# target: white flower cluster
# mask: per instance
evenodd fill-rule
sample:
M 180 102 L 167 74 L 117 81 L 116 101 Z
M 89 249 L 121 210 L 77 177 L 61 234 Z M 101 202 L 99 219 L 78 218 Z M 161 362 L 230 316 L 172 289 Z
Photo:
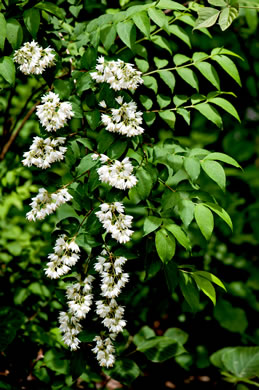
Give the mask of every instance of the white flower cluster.
M 60 102 L 59 96 L 53 92 L 49 92 L 40 99 L 43 104 L 37 106 L 36 113 L 39 119 L 42 126 L 46 128 L 47 131 L 55 131 L 65 126 L 68 119 L 70 119 L 74 116 L 74 112 L 72 110 L 72 104 L 69 102 Z
M 114 363 L 115 359 L 114 352 L 115 352 L 112 341 L 116 338 L 117 334 L 123 331 L 123 329 L 126 325 L 126 321 L 123 319 L 124 309 L 121 305 L 120 307 L 114 298 L 118 296 L 125 285 L 128 281 L 129 275 L 123 272 L 122 267 L 128 260 L 124 257 L 116 257 L 111 253 L 103 250 L 100 256 L 97 257 L 97 262 L 95 265 L 95 270 L 100 274 L 101 280 L 101 295 L 107 299 L 104 300 L 100 300 L 96 302 L 97 309 L 96 310 L 97 314 L 102 318 L 102 322 L 109 331 L 109 337 L 104 340 L 98 336 L 93 340 L 96 341 L 96 346 L 92 351 L 97 354 L 97 359 L 101 366 L 111 367 Z
M 131 225 L 133 217 L 129 215 L 124 215 L 124 207 L 122 203 L 118 202 L 114 202 L 110 204 L 106 203 L 101 204 L 101 210 L 95 213 L 106 231 L 111 234 L 114 239 L 121 243 L 125 243 L 129 241 L 131 236 L 134 231 L 130 230 Z
M 82 330 L 82 326 L 80 324 L 80 320 L 85 318 L 87 313 L 90 311 L 93 297 L 91 293 L 92 289 L 92 283 L 95 277 L 88 275 L 82 282 L 79 278 L 79 281 L 67 287 L 66 295 L 68 299 L 69 312 L 61 312 L 59 316 L 59 320 L 60 324 L 59 328 L 63 334 L 62 338 L 65 344 L 70 347 L 71 350 L 75 350 L 79 348 L 80 340 L 76 337 L 80 332 Z
M 59 236 L 55 244 L 54 249 L 54 253 L 48 254 L 48 259 L 50 260 L 47 264 L 47 268 L 44 270 L 47 276 L 52 279 L 56 279 L 65 274 L 69 272 L 72 266 L 76 264 L 79 258 L 79 254 L 80 250 L 77 244 L 73 240 L 68 243 L 68 236 L 64 235 Z
M 142 117 L 143 113 L 141 111 L 137 111 L 137 107 L 136 102 L 132 101 L 128 103 L 123 103 L 123 97 L 120 96 L 116 98 L 117 103 L 121 106 L 117 109 L 113 108 L 111 110 L 111 115 L 107 114 L 101 114 L 101 120 L 105 127 L 107 131 L 121 134 L 126 136 L 131 137 L 142 134 L 144 132 L 144 128 L 140 126 L 142 123 Z
M 100 274 L 101 280 L 101 286 L 102 296 L 108 298 L 113 298 L 118 297 L 121 291 L 121 287 L 122 289 L 128 281 L 129 277 L 128 273 L 123 273 L 122 266 L 126 263 L 127 259 L 124 257 L 115 257 L 110 253 L 107 257 L 107 252 L 103 251 L 100 256 L 97 257 L 97 262 L 94 267 L 96 271 Z
M 40 168 L 45 169 L 50 167 L 52 163 L 63 160 L 64 159 L 64 155 L 67 149 L 66 147 L 62 146 L 65 142 L 65 137 L 59 137 L 55 139 L 49 138 L 44 139 L 37 136 L 33 138 L 33 142 L 31 146 L 29 151 L 24 153 L 24 160 L 22 160 L 23 165 L 29 167 L 34 165 Z
M 136 70 L 133 64 L 127 63 L 119 59 L 116 61 L 105 61 L 104 57 L 98 57 L 98 64 L 96 67 L 96 72 L 92 72 L 91 76 L 95 81 L 99 83 L 106 82 L 110 84 L 111 88 L 117 91 L 123 89 L 130 89 L 135 90 L 138 86 L 144 82 L 141 76 L 142 74 L 141 72 Z
M 26 218 L 30 221 L 42 220 L 48 215 L 53 213 L 59 206 L 69 201 L 73 198 L 69 193 L 67 189 L 61 189 L 55 192 L 50 194 L 46 189 L 40 188 L 38 193 L 36 197 L 32 198 L 32 202 L 29 205 L 33 208 L 26 214 Z
M 99 336 L 97 336 L 92 340 L 97 342 L 96 343 L 96 347 L 91 350 L 97 355 L 96 357 L 101 367 L 111 367 L 114 365 L 115 359 L 114 352 L 115 354 L 115 349 L 113 345 L 112 341 L 110 337 L 103 339 Z
M 37 42 L 33 41 L 31 43 L 27 42 L 18 50 L 14 51 L 14 61 L 20 65 L 19 68 L 21 72 L 27 75 L 32 74 L 42 74 L 46 68 L 55 65 L 55 54 L 53 54 L 53 50 L 50 47 L 43 49 Z
M 118 189 L 124 190 L 129 189 L 136 185 L 138 179 L 132 174 L 133 170 L 133 167 L 128 157 L 124 158 L 121 162 L 117 160 L 112 161 L 106 155 L 102 154 L 100 157 L 102 163 L 108 162 L 107 164 L 100 167 L 97 171 L 99 176 L 99 180 L 112 186 Z M 100 158 L 97 154 L 92 155 L 93 160 Z

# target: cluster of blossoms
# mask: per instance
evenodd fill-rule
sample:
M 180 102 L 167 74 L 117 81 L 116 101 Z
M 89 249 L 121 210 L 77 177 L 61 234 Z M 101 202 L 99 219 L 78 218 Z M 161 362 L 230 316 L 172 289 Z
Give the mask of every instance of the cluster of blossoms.
M 63 334 L 62 338 L 65 344 L 70 347 L 71 350 L 75 350 L 78 349 L 80 341 L 77 336 L 80 332 L 82 330 L 82 326 L 80 324 L 80 320 L 84 319 L 91 308 L 93 295 L 91 294 L 92 288 L 92 283 L 95 277 L 89 275 L 82 281 L 81 281 L 79 277 L 79 281 L 67 287 L 66 294 L 68 300 L 68 304 L 69 308 L 68 312 L 61 312 L 59 316 L 60 329 Z
M 19 68 L 21 72 L 27 75 L 32 74 L 42 74 L 46 68 L 55 65 L 55 54 L 53 54 L 53 49 L 49 48 L 50 47 L 43 49 L 37 42 L 33 41 L 31 43 L 27 42 L 18 50 L 16 50 L 13 57 L 14 61 L 20 65 Z
M 55 131 L 65 126 L 68 119 L 70 119 L 74 116 L 74 112 L 72 110 L 72 104 L 69 102 L 60 102 L 59 96 L 53 92 L 49 92 L 40 99 L 43 104 L 37 106 L 36 113 L 39 119 L 42 126 L 46 128 L 47 131 Z
M 50 260 L 47 264 L 47 268 L 44 270 L 47 276 L 52 279 L 56 279 L 63 275 L 68 273 L 72 267 L 76 264 L 79 258 L 79 254 L 80 250 L 78 246 L 73 239 L 68 243 L 68 236 L 64 235 L 59 236 L 55 244 L 54 249 L 54 253 L 48 254 L 48 259 Z
M 116 240 L 121 243 L 125 243 L 129 241 L 131 236 L 134 231 L 130 230 L 131 225 L 133 217 L 129 215 L 124 215 L 124 207 L 122 203 L 118 202 L 114 202 L 110 204 L 104 203 L 100 205 L 101 210 L 95 213 L 102 224 L 107 233 L 111 233 L 112 237 Z
M 132 174 L 133 170 L 133 166 L 130 162 L 128 157 L 124 158 L 121 162 L 117 160 L 111 161 L 107 156 L 102 154 L 100 159 L 103 164 L 107 161 L 107 164 L 101 166 L 97 171 L 100 181 L 107 183 L 113 187 L 123 190 L 129 189 L 136 185 L 138 179 Z M 92 157 L 94 161 L 99 158 L 99 154 L 93 154 Z
M 121 290 L 129 280 L 129 275 L 123 272 L 122 267 L 128 260 L 124 257 L 114 257 L 113 253 L 108 253 L 106 250 L 102 250 L 101 256 L 97 256 L 97 262 L 95 265 L 95 270 L 100 274 L 101 280 L 101 294 L 106 300 L 100 300 L 96 302 L 96 313 L 102 318 L 102 322 L 109 332 L 109 336 L 104 341 L 99 335 L 93 340 L 96 341 L 96 345 L 93 351 L 97 355 L 97 359 L 101 366 L 111 367 L 115 360 L 114 353 L 114 349 L 112 341 L 116 338 L 117 334 L 123 331 L 123 329 L 126 325 L 126 321 L 123 319 L 124 309 L 121 305 L 120 307 L 115 299 L 120 294 Z
M 101 114 L 101 120 L 105 127 L 107 131 L 117 133 L 130 137 L 136 136 L 141 134 L 144 132 L 144 128 L 140 126 L 143 120 L 142 117 L 143 113 L 141 111 L 137 111 L 137 107 L 136 102 L 132 101 L 128 103 L 123 103 L 123 97 L 120 96 L 116 98 L 117 103 L 121 106 L 117 109 L 113 108 L 111 110 L 111 115 L 107 114 Z M 103 102 L 100 103 L 103 104 Z
M 53 193 L 49 193 L 45 188 L 40 188 L 38 193 L 36 197 L 32 198 L 32 202 L 29 205 L 33 208 L 26 214 L 26 218 L 30 221 L 42 220 L 48 215 L 52 214 L 59 206 L 71 200 L 72 198 L 67 189 L 61 189 Z
M 29 167 L 33 165 L 37 166 L 39 168 L 45 169 L 50 167 L 52 163 L 63 160 L 64 159 L 64 155 L 67 149 L 66 147 L 62 146 L 65 142 L 65 137 L 49 138 L 44 139 L 37 136 L 34 139 L 29 151 L 24 153 L 24 160 L 22 160 L 23 165 Z
M 111 88 L 117 91 L 123 89 L 130 89 L 135 90 L 138 86 L 138 85 L 143 83 L 142 74 L 141 72 L 136 70 L 133 64 L 127 63 L 119 59 L 116 61 L 105 61 L 104 57 L 98 57 L 98 64 L 96 67 L 96 72 L 92 72 L 91 76 L 95 81 L 99 83 L 106 82 L 110 84 Z

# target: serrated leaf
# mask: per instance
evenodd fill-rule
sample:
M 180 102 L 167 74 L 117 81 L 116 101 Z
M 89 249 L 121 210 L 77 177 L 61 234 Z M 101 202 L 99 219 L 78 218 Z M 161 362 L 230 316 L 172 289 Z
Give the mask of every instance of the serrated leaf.
M 148 110 L 151 108 L 153 104 L 153 100 L 148 97 L 144 95 L 140 95 L 139 100 L 140 98 L 140 101 L 144 107 Z
M 194 275 L 198 275 L 209 280 L 215 284 L 222 288 L 226 291 L 226 289 L 224 285 L 219 278 L 212 274 L 206 271 L 196 271 L 195 270 Z
M 234 166 L 238 168 L 242 168 L 241 167 L 237 162 L 236 160 L 229 156 L 223 153 L 215 152 L 207 154 L 204 160 L 218 160 L 229 164 Z
M 219 91 L 220 89 L 220 81 L 217 73 L 214 67 L 209 63 L 205 61 L 200 62 L 194 63 L 194 65 L 201 73 L 206 79 L 210 81 L 212 85 L 214 85 Z
M 160 94 L 158 94 L 157 97 L 157 101 L 159 105 L 160 108 L 162 109 L 168 106 L 171 102 L 171 98 L 168 96 Z
M 218 24 L 219 24 L 222 31 L 224 31 L 232 24 L 233 20 L 237 18 L 239 13 L 239 10 L 235 7 L 228 7 L 228 6 L 222 10 L 221 11 L 219 18 Z
M 176 69 L 177 72 L 180 77 L 186 82 L 190 85 L 197 90 L 198 93 L 199 89 L 199 82 L 197 77 L 193 70 L 186 68 L 182 68 L 180 69 Z
M 10 57 L 4 56 L 6 57 L 0 58 L 0 75 L 10 84 L 14 84 L 15 78 L 15 67 L 13 61 Z
M 179 275 L 178 268 L 175 262 L 174 261 L 170 261 L 166 264 L 164 264 L 164 271 L 167 284 L 169 292 L 172 294 L 177 286 L 178 284 Z
M 206 239 L 207 240 L 209 240 L 213 231 L 214 225 L 214 220 L 212 212 L 206 207 L 205 206 L 201 204 L 196 204 L 194 213 L 195 219 L 201 231 L 201 232 Z
M 182 271 L 181 273 L 180 271 L 180 280 L 179 278 L 180 288 L 182 293 L 191 310 L 194 312 L 199 310 L 199 292 L 193 280 L 190 275 Z
M 177 67 L 178 66 L 179 66 L 185 63 L 190 61 L 191 59 L 185 55 L 181 54 L 175 54 L 173 58 L 173 60 Z
M 114 43 L 116 38 L 116 28 L 112 25 L 108 25 L 101 29 L 100 34 L 101 41 L 103 44 L 106 50 L 108 51 Z
M 188 227 L 192 221 L 194 217 L 194 210 L 195 206 L 193 202 L 191 200 L 185 199 L 183 200 L 182 200 L 178 207 L 179 207 L 179 214 L 182 221 L 186 228 L 187 227 Z
M 221 128 L 222 126 L 222 119 L 217 110 L 213 107 L 207 103 L 201 103 L 194 105 L 194 107 L 197 110 L 204 116 L 209 120 L 213 122 L 216 126 Z
M 64 19 L 66 14 L 64 10 L 60 7 L 53 3 L 44 1 L 37 3 L 34 7 L 45 11 L 49 13 L 54 14 L 57 18 Z
M 259 346 L 251 347 L 241 347 L 231 348 L 230 350 L 226 351 L 224 355 L 222 355 L 222 361 L 227 370 L 239 378 L 251 378 L 259 376 Z
M 4 47 L 4 45 L 6 37 L 6 21 L 4 16 L 1 12 L 0 14 L 0 32 L 1 30 L 0 39 L 0 49 L 2 50 Z
M 151 191 L 153 185 L 152 182 L 152 178 L 150 174 L 147 170 L 142 167 L 136 171 L 136 176 L 138 180 L 137 185 L 133 188 L 137 190 L 138 195 L 142 200 L 147 198 L 149 195 Z
M 227 6 L 227 3 L 223 0 L 208 0 L 208 3 L 212 5 L 217 6 L 223 7 Z
M 144 59 L 135 58 L 135 62 L 139 70 L 144 73 L 145 71 L 146 73 L 149 68 L 149 62 Z
M 222 166 L 218 163 L 212 160 L 202 160 L 201 163 L 202 168 L 205 172 L 212 180 L 216 182 L 223 191 L 225 190 L 226 182 L 226 177 L 225 172 Z
M 181 228 L 181 227 L 175 224 L 166 224 L 165 226 L 166 230 L 170 231 L 179 243 L 181 245 L 187 250 L 190 250 L 191 248 L 190 240 Z
M 222 299 L 218 301 L 218 302 L 214 309 L 214 316 L 220 324 L 220 326 L 226 329 L 231 332 L 243 334 L 247 328 L 248 324 L 246 313 L 244 310 L 238 307 L 234 307 L 227 301 Z
M 177 2 L 176 1 L 168 0 L 160 0 L 156 6 L 158 8 L 164 9 L 179 10 L 186 11 L 186 7 L 185 7 Z
M 219 216 L 220 218 L 224 220 L 231 229 L 232 231 L 233 229 L 233 227 L 231 219 L 228 213 L 220 206 L 219 205 L 208 202 L 206 202 L 206 206 L 209 208 Z
M 176 107 L 178 107 L 182 105 L 183 104 L 188 101 L 189 97 L 184 95 L 174 95 L 173 100 L 174 103 Z
M 147 326 L 143 326 L 138 333 L 134 335 L 133 340 L 134 344 L 137 346 L 141 345 L 144 342 L 148 339 L 155 337 L 156 335 L 154 331 L 154 330 Z
M 184 29 L 179 26 L 175 24 L 171 25 L 170 24 L 169 29 L 170 33 L 176 36 L 186 44 L 187 44 L 188 47 L 191 48 L 191 42 L 190 38 L 188 34 Z
M 230 102 L 223 98 L 218 97 L 214 97 L 216 98 L 209 99 L 210 102 L 215 104 L 223 109 L 233 116 L 240 122 L 241 122 L 240 118 L 238 114 L 238 113 L 235 108 Z
M 168 337 L 160 336 L 156 337 L 148 340 L 138 346 L 137 350 L 144 353 L 148 359 L 152 361 L 153 362 L 162 362 L 169 359 L 174 356 L 178 354 L 181 349 L 179 349 L 179 346 L 177 342 L 172 339 Z
M 133 46 L 136 40 L 136 29 L 134 23 L 130 20 L 127 21 L 118 23 L 117 26 L 117 32 L 120 38 L 125 44 L 127 46 L 130 48 Z
M 162 219 L 158 217 L 153 216 L 149 216 L 147 217 L 146 217 L 144 222 L 143 229 L 144 233 L 143 237 L 149 234 L 154 231 L 161 225 L 162 221 Z
M 189 337 L 188 333 L 184 332 L 184 331 L 178 328 L 169 328 L 165 331 L 164 335 L 165 337 L 169 337 L 173 339 L 180 344 L 185 344 L 187 341 Z
M 175 77 L 173 73 L 167 70 L 164 70 L 158 73 L 160 77 L 166 84 L 171 90 L 172 94 L 174 92 L 175 84 Z
M 132 15 L 134 16 L 132 17 L 135 24 L 139 29 L 145 36 L 149 37 L 150 33 L 150 20 L 146 12 L 144 11 Z
M 158 87 L 157 82 L 155 78 L 151 76 L 145 76 L 143 77 L 144 83 L 144 85 L 148 88 L 152 89 L 155 93 L 157 93 Z
M 212 48 L 211 55 L 213 56 L 217 54 L 223 55 L 226 54 L 224 55 L 229 55 L 237 57 L 242 60 L 244 59 L 239 55 L 223 47 L 218 47 L 213 49 Z
M 124 358 L 119 358 L 121 359 L 116 360 L 114 367 L 110 369 L 105 369 L 104 371 L 106 375 L 115 379 L 116 380 L 120 383 L 129 384 L 137 378 L 140 374 L 140 370 L 137 364 L 132 360 Z
M 150 18 L 156 25 L 163 29 L 167 32 L 169 32 L 168 20 L 164 12 L 159 9 L 151 7 L 147 11 Z
M 21 24 L 15 19 L 11 19 L 8 19 L 6 25 L 6 36 L 8 41 L 11 45 L 13 49 L 17 49 L 20 47 L 23 40 L 23 30 Z
M 214 55 L 216 56 L 212 56 L 212 60 L 216 61 L 237 83 L 241 86 L 241 82 L 237 68 L 233 61 L 228 57 L 224 55 Z
M 163 228 L 156 232 L 155 237 L 155 243 L 157 252 L 159 256 L 163 263 L 168 263 L 173 257 L 175 253 L 175 249 L 176 245 L 174 237 L 168 232 Z
M 200 174 L 200 161 L 193 157 L 186 157 L 184 160 L 184 166 L 187 173 L 190 177 L 192 181 L 196 181 Z
M 163 37 L 159 35 L 155 35 L 151 37 L 152 42 L 153 42 L 160 47 L 166 50 L 171 54 L 172 54 L 172 50 L 170 45 L 168 41 L 168 40 Z
M 24 22 L 27 29 L 33 37 L 34 38 L 38 37 L 37 36 L 37 33 L 39 29 L 40 23 L 40 13 L 38 9 L 34 8 L 30 8 L 30 9 L 24 11 L 23 16 Z
M 94 161 L 92 158 L 92 154 L 88 154 L 88 155 L 82 158 L 79 165 L 78 165 L 76 169 L 77 173 L 77 175 L 80 175 L 85 172 L 89 170 L 95 166 L 98 162 L 99 161 Z
M 183 108 L 178 108 L 176 112 L 183 117 L 187 124 L 190 125 L 190 111 L 187 110 Z
M 161 59 L 157 57 L 154 57 L 154 62 L 157 68 L 159 69 L 164 68 L 167 64 L 168 66 L 168 60 L 164 59 Z
M 174 113 L 173 112 L 169 110 L 164 110 L 166 111 L 159 112 L 159 116 L 168 124 L 170 128 L 174 129 L 175 123 L 176 118 Z
M 198 273 L 193 273 L 192 275 L 197 285 L 203 292 L 206 295 L 210 298 L 214 305 L 216 304 L 216 294 L 215 289 L 210 281 L 198 275 L 196 274 Z
M 210 27 L 215 24 L 217 20 L 220 13 L 220 11 L 214 8 L 206 7 L 202 7 L 197 10 L 198 14 L 198 18 L 194 27 L 193 30 L 197 29 L 206 28 Z

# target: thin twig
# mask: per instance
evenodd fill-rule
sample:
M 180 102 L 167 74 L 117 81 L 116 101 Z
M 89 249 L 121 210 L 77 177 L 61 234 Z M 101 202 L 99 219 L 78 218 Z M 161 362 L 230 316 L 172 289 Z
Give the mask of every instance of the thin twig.
M 8 141 L 4 146 L 0 156 L 0 160 L 3 160 L 5 156 L 12 144 L 27 121 L 33 113 L 40 102 L 41 101 L 39 101 L 34 104 L 34 105 L 28 112 L 24 118 L 22 122 L 15 132 L 11 135 Z

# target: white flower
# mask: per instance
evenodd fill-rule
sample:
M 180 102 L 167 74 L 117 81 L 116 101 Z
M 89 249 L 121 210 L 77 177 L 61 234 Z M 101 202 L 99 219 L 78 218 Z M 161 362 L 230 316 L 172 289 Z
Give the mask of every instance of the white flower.
M 59 137 L 55 139 L 49 138 L 44 139 L 39 137 L 34 137 L 33 142 L 31 146 L 29 151 L 24 153 L 22 162 L 24 166 L 30 166 L 34 165 L 40 168 L 45 169 L 50 167 L 52 163 L 63 160 L 65 152 L 66 152 L 67 148 L 62 146 L 65 142 L 65 137 Z
M 126 89 L 130 89 L 135 90 L 138 86 L 144 82 L 141 76 L 142 74 L 140 71 L 136 70 L 133 64 L 127 63 L 119 59 L 116 61 L 105 61 L 103 57 L 99 57 L 97 66 L 96 67 L 96 71 L 91 73 L 91 77 L 99 83 L 105 82 L 109 83 L 112 89 L 117 90 Z
M 69 346 L 71 350 L 75 350 L 79 348 L 79 345 L 80 341 L 76 336 L 81 332 L 82 328 L 77 318 L 69 313 L 64 312 L 60 312 L 59 319 L 60 326 L 59 327 L 62 333 L 64 333 L 62 340 L 63 340 L 65 344 Z
M 96 347 L 91 350 L 97 355 L 96 357 L 100 365 L 100 366 L 109 368 L 113 366 L 115 361 L 115 355 L 114 357 L 115 349 L 112 342 L 112 341 L 110 337 L 108 337 L 103 340 L 100 336 L 97 336 L 92 340 L 96 342 Z
M 80 250 L 77 244 L 73 240 L 69 242 L 67 236 L 63 234 L 63 235 L 59 236 L 55 244 L 54 249 L 54 253 L 48 254 L 48 259 L 50 260 L 47 264 L 47 268 L 44 270 L 47 276 L 52 279 L 56 279 L 63 275 L 68 273 L 72 267 L 76 264 L 79 258 L 79 254 Z
M 68 299 L 69 312 L 74 316 L 79 319 L 85 318 L 87 313 L 90 311 L 92 303 L 93 297 L 91 293 L 92 289 L 92 283 L 95 277 L 88 275 L 82 282 L 78 282 L 68 286 L 66 294 Z
M 54 193 L 49 193 L 45 188 L 40 188 L 38 193 L 36 197 L 32 198 L 32 202 L 29 205 L 33 208 L 26 214 L 26 218 L 30 221 L 42 220 L 48 215 L 53 213 L 60 205 L 69 201 L 73 198 L 69 193 L 67 189 L 61 189 Z
M 96 312 L 102 319 L 103 317 L 102 323 L 108 328 L 109 332 L 117 334 L 118 333 L 122 332 L 124 327 L 126 326 L 126 321 L 123 319 L 124 309 L 122 306 L 119 306 L 114 298 L 111 299 L 107 301 L 100 300 L 96 302 L 97 310 L 96 308 Z
M 53 49 L 49 48 L 43 49 L 37 42 L 33 41 L 31 43 L 27 42 L 18 50 L 14 51 L 14 61 L 20 65 L 19 68 L 21 72 L 27 75 L 30 74 L 42 74 L 47 67 L 55 66 L 55 54 L 53 53 Z
M 129 241 L 131 236 L 134 232 L 130 229 L 132 222 L 133 217 L 128 215 L 124 215 L 124 206 L 119 202 L 115 202 L 110 204 L 105 203 L 101 205 L 101 210 L 95 213 L 106 231 L 111 234 L 114 239 L 121 243 L 125 243 Z
M 121 161 L 116 160 L 106 165 L 104 165 L 97 170 L 99 178 L 102 182 L 110 184 L 113 187 L 124 190 L 129 189 L 136 185 L 137 181 L 136 177 L 132 174 L 133 168 L 132 164 L 130 162 L 128 156 Z
M 36 114 L 38 117 L 42 126 L 46 128 L 47 131 L 55 131 L 63 127 L 67 124 L 68 119 L 70 119 L 74 116 L 74 112 L 72 110 L 72 104 L 69 102 L 61 102 L 58 95 L 50 91 L 50 92 L 42 97 L 41 100 L 43 104 L 37 106 L 36 110 Z
M 128 103 L 123 103 L 123 98 L 119 97 L 115 99 L 121 107 L 118 109 L 111 109 L 111 114 L 101 114 L 101 120 L 105 127 L 107 131 L 121 134 L 130 137 L 142 134 L 144 132 L 144 128 L 140 126 L 142 123 L 142 115 L 143 115 L 141 111 L 137 111 L 137 107 L 136 103 L 132 101 Z

